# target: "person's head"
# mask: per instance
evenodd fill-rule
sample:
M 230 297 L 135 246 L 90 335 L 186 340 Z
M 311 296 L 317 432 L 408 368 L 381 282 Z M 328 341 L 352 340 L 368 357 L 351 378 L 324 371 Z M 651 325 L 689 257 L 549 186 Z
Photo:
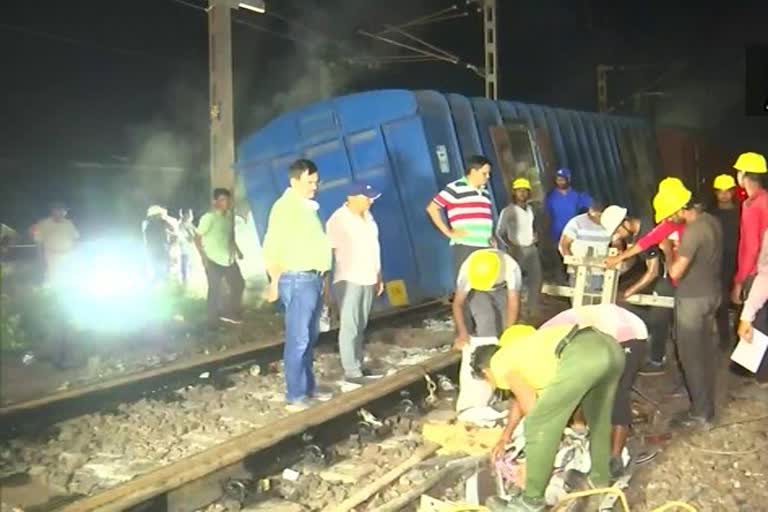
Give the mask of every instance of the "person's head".
M 316 194 L 319 184 L 319 178 L 317 166 L 314 162 L 308 159 L 298 159 L 289 166 L 288 172 L 290 187 L 302 197 L 308 199 L 312 199 Z
M 567 190 L 570 186 L 571 179 L 572 175 L 571 170 L 566 168 L 562 168 L 557 171 L 555 177 L 555 185 L 558 189 L 563 190 Z
M 53 202 L 50 206 L 50 213 L 51 217 L 57 220 L 63 219 L 67 216 L 68 212 L 68 208 L 66 206 L 63 202 Z
M 497 281 L 501 267 L 501 260 L 498 253 L 493 250 L 483 250 L 472 253 L 467 259 L 468 282 L 470 289 L 478 291 L 488 291 L 492 290 Z
M 686 211 L 694 209 L 697 201 L 693 201 L 692 193 L 688 189 L 683 186 L 675 186 L 662 189 L 657 193 L 653 200 L 653 206 L 655 213 L 655 219 L 658 224 L 667 219 L 673 222 L 680 223 L 686 222 L 687 216 Z
M 493 386 L 496 387 L 490 368 L 491 360 L 499 349 L 500 345 L 479 345 L 472 353 L 470 359 L 470 365 L 473 376 L 478 379 L 484 379 Z
M 723 174 L 715 177 L 713 184 L 714 193 L 718 204 L 725 205 L 733 203 L 736 183 L 733 177 L 727 174 Z
M 609 205 L 602 213 L 600 217 L 600 224 L 606 231 L 611 234 L 611 245 L 615 247 L 624 247 L 623 243 L 634 234 L 632 230 L 633 224 L 627 215 L 627 209 L 617 205 Z
M 381 194 L 370 185 L 358 182 L 353 182 L 350 186 L 347 192 L 347 207 L 355 213 L 362 214 L 369 210 L 375 200 L 379 198 Z
M 763 177 L 768 173 L 768 169 L 766 165 L 766 160 L 764 156 L 760 154 L 752 152 L 748 152 L 740 154 L 733 167 L 737 172 L 737 178 L 738 184 L 744 188 L 750 195 L 764 186 L 763 181 Z
M 213 208 L 219 211 L 225 211 L 229 210 L 232 206 L 232 200 L 231 193 L 228 189 L 224 188 L 216 188 L 213 192 L 212 199 L 213 197 Z
M 518 178 L 514 180 L 512 185 L 513 193 L 513 198 L 514 202 L 519 204 L 523 204 L 527 203 L 530 198 L 531 194 L 531 185 L 529 180 L 525 178 Z
M 605 209 L 605 203 L 598 199 L 593 199 L 587 211 L 588 216 L 593 223 L 600 224 L 601 215 Z
M 468 158 L 465 173 L 466 180 L 472 187 L 479 188 L 485 186 L 490 179 L 491 165 L 490 161 L 486 158 L 478 155 L 475 155 Z

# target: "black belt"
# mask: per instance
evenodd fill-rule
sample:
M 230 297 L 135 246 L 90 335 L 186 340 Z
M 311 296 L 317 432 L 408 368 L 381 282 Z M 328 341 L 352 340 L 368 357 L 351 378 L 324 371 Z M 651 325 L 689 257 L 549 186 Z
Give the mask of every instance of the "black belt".
M 578 325 L 575 325 L 564 338 L 560 341 L 556 347 L 554 353 L 559 359 L 563 351 L 570 343 L 574 339 L 576 335 L 589 329 L 593 329 L 590 327 L 582 328 L 580 329 Z

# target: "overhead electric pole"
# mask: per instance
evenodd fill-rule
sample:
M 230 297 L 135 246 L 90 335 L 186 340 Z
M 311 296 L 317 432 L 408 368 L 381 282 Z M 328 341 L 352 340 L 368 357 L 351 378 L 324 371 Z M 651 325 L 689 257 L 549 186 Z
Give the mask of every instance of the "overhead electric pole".
M 596 66 L 597 104 L 598 112 L 603 113 L 608 112 L 608 102 L 607 79 L 607 72 L 613 69 L 614 67 L 600 64 Z
M 233 66 L 231 28 L 232 17 L 231 10 L 241 8 L 260 13 L 266 12 L 263 0 L 209 0 L 208 14 L 209 28 L 210 135 L 210 180 L 212 188 L 225 188 L 232 191 L 235 185 L 234 163 L 235 159 L 234 140 L 233 92 Z
M 483 5 L 484 40 L 485 58 L 485 67 L 484 71 L 485 79 L 485 92 L 486 98 L 498 100 L 498 82 L 497 33 L 496 0 L 484 0 Z

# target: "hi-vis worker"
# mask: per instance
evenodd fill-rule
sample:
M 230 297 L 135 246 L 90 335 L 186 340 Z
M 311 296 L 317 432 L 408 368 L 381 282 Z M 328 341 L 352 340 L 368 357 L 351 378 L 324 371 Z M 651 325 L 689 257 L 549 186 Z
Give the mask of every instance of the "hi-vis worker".
M 493 390 L 481 379 L 473 379 L 469 365 L 472 350 L 482 344 L 496 344 L 499 336 L 505 329 L 517 321 L 519 309 L 519 291 L 522 281 L 520 268 L 512 257 L 496 249 L 483 249 L 474 252 L 465 260 L 459 270 L 452 310 L 457 333 L 454 348 L 462 351 L 462 363 L 460 371 L 460 389 L 456 407 L 458 413 L 473 407 L 487 406 L 493 394 Z M 474 334 L 471 338 L 462 312 L 467 301 L 475 328 Z
M 520 420 L 525 417 L 526 459 L 526 477 L 523 492 L 499 509 L 511 512 L 533 512 L 545 510 L 544 493 L 550 479 L 555 458 L 565 426 L 580 404 L 590 430 L 591 482 L 598 487 L 608 486 L 610 480 L 611 430 L 611 417 L 615 393 L 625 365 L 624 352 L 616 339 L 592 327 L 581 328 L 572 324 L 540 328 L 526 336 L 517 325 L 502 336 L 501 347 L 480 347 L 472 354 L 472 370 L 476 376 L 483 376 L 492 387 L 511 391 L 515 398 L 510 403 L 507 425 L 492 454 L 495 459 L 502 454 Z

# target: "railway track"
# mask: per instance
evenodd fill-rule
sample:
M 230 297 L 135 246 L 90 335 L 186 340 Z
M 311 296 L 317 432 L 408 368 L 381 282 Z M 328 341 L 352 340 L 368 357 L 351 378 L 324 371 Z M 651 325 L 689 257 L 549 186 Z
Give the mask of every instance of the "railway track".
M 350 428 L 357 427 L 356 412 L 363 408 L 371 410 L 389 410 L 401 400 L 403 390 L 413 397 L 425 395 L 427 387 L 425 376 L 445 372 L 459 365 L 460 355 L 454 352 L 443 352 L 421 363 L 404 368 L 394 374 L 301 412 L 290 415 L 206 450 L 137 477 L 130 481 L 98 493 L 61 506 L 55 509 L 66 512 L 142 510 L 186 512 L 204 507 L 225 495 L 233 482 L 257 481 L 295 460 L 296 454 L 306 450 L 309 440 L 313 440 L 312 447 L 317 454 L 319 447 L 337 441 L 350 433 Z M 418 398 L 413 398 L 409 403 L 418 402 Z
M 54 393 L 44 397 L 6 405 L 0 408 L 0 439 L 9 439 L 26 434 L 39 432 L 54 423 L 90 413 L 111 408 L 120 403 L 128 403 L 161 392 L 199 383 L 201 374 L 222 375 L 248 365 L 264 365 L 281 359 L 282 340 L 270 340 L 262 343 L 254 343 L 210 355 L 200 355 L 152 369 L 128 374 L 92 384 Z M 371 322 L 371 330 L 419 321 L 431 316 L 445 313 L 447 309 L 444 302 L 435 301 L 405 309 L 376 315 Z M 335 341 L 337 333 L 335 329 L 321 334 L 318 344 L 327 344 Z

